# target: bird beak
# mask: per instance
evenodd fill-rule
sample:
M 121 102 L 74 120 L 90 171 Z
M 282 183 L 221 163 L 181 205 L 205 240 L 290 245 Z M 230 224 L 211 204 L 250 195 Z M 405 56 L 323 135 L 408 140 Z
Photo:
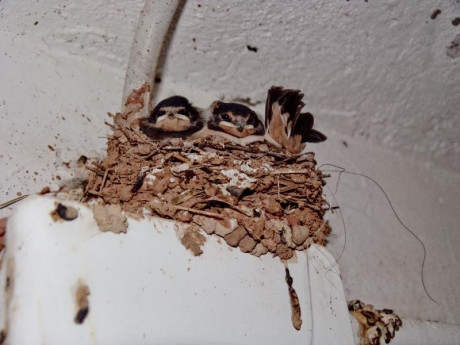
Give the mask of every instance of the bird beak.
M 242 132 L 246 124 L 247 123 L 241 122 L 239 122 L 235 125 L 237 126 L 237 130 L 240 132 Z

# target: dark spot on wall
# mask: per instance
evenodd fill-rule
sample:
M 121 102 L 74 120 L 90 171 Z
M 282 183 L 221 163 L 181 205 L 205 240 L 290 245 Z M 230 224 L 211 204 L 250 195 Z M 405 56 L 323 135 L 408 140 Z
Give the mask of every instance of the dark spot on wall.
M 36 21 L 34 22 L 34 26 L 35 26 L 40 22 Z
M 430 18 L 433 20 L 434 20 L 439 16 L 437 15 L 441 14 L 441 10 L 439 9 L 437 9 L 432 13 Z
M 457 34 L 454 39 L 446 49 L 446 55 L 452 58 L 458 58 L 460 55 L 460 34 Z
M 159 75 L 157 74 L 154 79 L 154 83 L 158 83 L 157 84 L 162 82 L 162 78 L 161 75 Z
M 456 18 L 452 20 L 452 25 L 457 26 L 460 24 L 460 17 L 456 17 Z
M 247 49 L 250 51 L 257 53 L 258 49 L 257 47 L 253 46 L 247 45 Z
M 43 187 L 39 193 L 41 195 L 47 194 L 50 193 L 50 187 L 46 186 L 47 187 Z
M 86 156 L 82 155 L 83 156 L 80 156 L 76 162 L 77 166 L 81 168 L 82 167 L 85 165 L 88 159 Z

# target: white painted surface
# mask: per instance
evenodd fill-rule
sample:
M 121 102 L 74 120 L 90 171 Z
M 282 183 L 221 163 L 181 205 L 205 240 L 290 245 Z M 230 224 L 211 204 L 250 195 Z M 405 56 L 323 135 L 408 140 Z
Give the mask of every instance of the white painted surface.
M 353 333 L 351 328 L 347 321 L 353 318 L 349 315 L 347 301 L 343 288 L 340 270 L 338 264 L 330 252 L 324 247 L 314 245 L 307 250 L 308 261 L 309 283 L 311 293 L 312 327 L 314 331 L 312 335 L 312 344 L 321 344 L 354 343 Z
M 460 58 L 452 59 L 445 54 L 445 48 L 459 30 L 450 23 L 453 18 L 460 15 L 458 1 L 365 2 L 361 1 L 295 2 L 283 7 L 276 1 L 255 2 L 214 2 L 208 0 L 186 2 L 172 40 L 162 75 L 159 97 L 181 92 L 202 108 L 224 93 L 227 99 L 250 96 L 253 101 L 263 101 L 266 89 L 274 83 L 305 90 L 310 110 L 316 115 L 318 128 L 330 136 L 327 142 L 313 147 L 320 162 L 331 162 L 371 176 L 382 184 L 404 221 L 425 243 L 428 253 L 425 270 L 427 288 L 439 304 L 432 304 L 424 293 L 419 276 L 422 253 L 419 245 L 396 222 L 380 192 L 359 178 L 342 176 L 337 198 L 345 215 L 349 239 L 340 262 L 348 299 L 359 298 L 378 307 L 392 308 L 404 318 L 431 320 L 460 324 L 460 274 L 455 264 L 460 261 L 459 246 L 460 162 L 458 148 L 459 118 Z M 119 111 L 127 60 L 142 2 L 104 1 L 55 2 L 49 1 L 4 1 L 0 2 L 0 96 L 0 201 L 8 200 L 20 193 L 39 191 L 45 184 L 57 188 L 56 174 L 65 178 L 72 173 L 61 164 L 93 150 L 102 155 L 109 130 L 103 123 L 107 111 Z M 333 231 L 338 238 L 332 240 L 331 249 L 337 258 L 342 249 L 341 224 L 334 216 Z M 434 21 L 429 18 L 437 7 L 443 11 Z M 247 44 L 258 47 L 257 53 L 246 50 Z M 53 145 L 58 150 L 51 152 L 46 145 Z M 263 105 L 258 105 L 255 110 L 263 112 Z M 12 212 L 7 208 L 0 215 Z M 329 187 L 336 189 L 332 179 Z
M 307 256 L 303 252 L 288 265 L 300 303 L 302 319 L 301 331 L 294 330 L 291 320 L 291 309 L 284 265 L 279 259 L 267 255 L 257 258 L 218 242 L 215 237 L 208 237 L 201 256 L 195 257 L 181 245 L 172 222 L 158 219 L 138 221 L 130 219 L 128 231 L 125 235 L 99 231 L 90 210 L 81 204 L 64 202 L 77 208 L 80 215 L 73 221 L 53 221 L 50 214 L 56 207 L 55 199 L 33 196 L 21 204 L 8 221 L 7 250 L 4 257 L 1 284 L 3 288 L 8 274 L 10 288 L 0 290 L 9 294 L 9 307 L 2 306 L 2 326 L 6 325 L 9 344 L 117 344 L 183 344 L 187 343 L 212 344 L 311 344 L 315 343 L 354 344 L 339 268 L 327 269 L 336 262 L 324 248 L 312 247 Z M 88 315 L 82 324 L 73 323 L 76 314 L 75 291 L 79 282 L 86 284 L 90 289 Z
M 331 163 L 347 168 L 350 172 L 358 172 L 369 175 L 383 187 L 402 220 L 424 243 L 427 253 L 424 271 L 426 288 L 438 304 L 429 300 L 423 288 L 420 276 L 423 254 L 423 250 L 419 242 L 404 229 L 394 216 L 383 194 L 374 184 L 362 177 L 342 174 L 335 199 L 331 195 L 336 192 L 337 173 L 327 180 L 326 197 L 332 205 L 338 203 L 343 213 L 346 227 L 346 246 L 339 260 L 348 300 L 359 299 L 380 309 L 385 308 L 393 309 L 403 318 L 437 321 L 460 324 L 460 292 L 458 288 L 460 273 L 456 263 L 460 261 L 459 205 L 460 201 L 460 175 L 440 169 L 427 162 L 413 161 L 404 156 L 363 143 L 359 140 L 347 139 L 348 148 L 344 146 L 339 138 L 333 138 L 324 143 L 310 146 L 316 153 L 318 164 Z M 337 211 L 329 216 L 334 235 L 328 247 L 337 258 L 343 250 L 345 241 L 342 219 Z
M 435 345 L 458 344 L 460 343 L 460 327 L 457 325 L 437 323 L 435 322 L 403 319 L 403 326 L 397 333 L 397 335 L 391 343 L 393 345 Z

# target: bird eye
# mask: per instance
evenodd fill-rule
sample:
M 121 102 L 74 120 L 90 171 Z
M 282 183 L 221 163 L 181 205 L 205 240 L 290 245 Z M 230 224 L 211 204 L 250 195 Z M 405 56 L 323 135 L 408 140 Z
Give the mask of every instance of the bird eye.
M 188 116 L 188 111 L 185 109 L 181 109 L 177 111 L 177 113 L 183 115 Z
M 225 121 L 230 121 L 230 116 L 228 114 L 224 113 L 220 114 L 220 117 Z
M 162 110 L 161 110 L 157 112 L 157 116 L 162 116 L 166 114 L 166 111 Z

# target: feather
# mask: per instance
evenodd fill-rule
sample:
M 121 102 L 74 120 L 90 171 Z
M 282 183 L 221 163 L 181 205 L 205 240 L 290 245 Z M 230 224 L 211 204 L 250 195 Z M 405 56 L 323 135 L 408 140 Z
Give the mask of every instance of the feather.
M 326 140 L 326 136 L 316 130 L 312 129 L 314 122 L 314 117 L 310 112 L 304 113 L 301 112 L 305 104 L 302 100 L 304 95 L 299 90 L 287 89 L 277 86 L 273 86 L 268 90 L 266 104 L 265 115 L 265 123 L 270 142 L 274 142 L 280 146 L 284 147 L 293 153 L 300 153 L 304 148 L 306 142 L 321 142 Z

